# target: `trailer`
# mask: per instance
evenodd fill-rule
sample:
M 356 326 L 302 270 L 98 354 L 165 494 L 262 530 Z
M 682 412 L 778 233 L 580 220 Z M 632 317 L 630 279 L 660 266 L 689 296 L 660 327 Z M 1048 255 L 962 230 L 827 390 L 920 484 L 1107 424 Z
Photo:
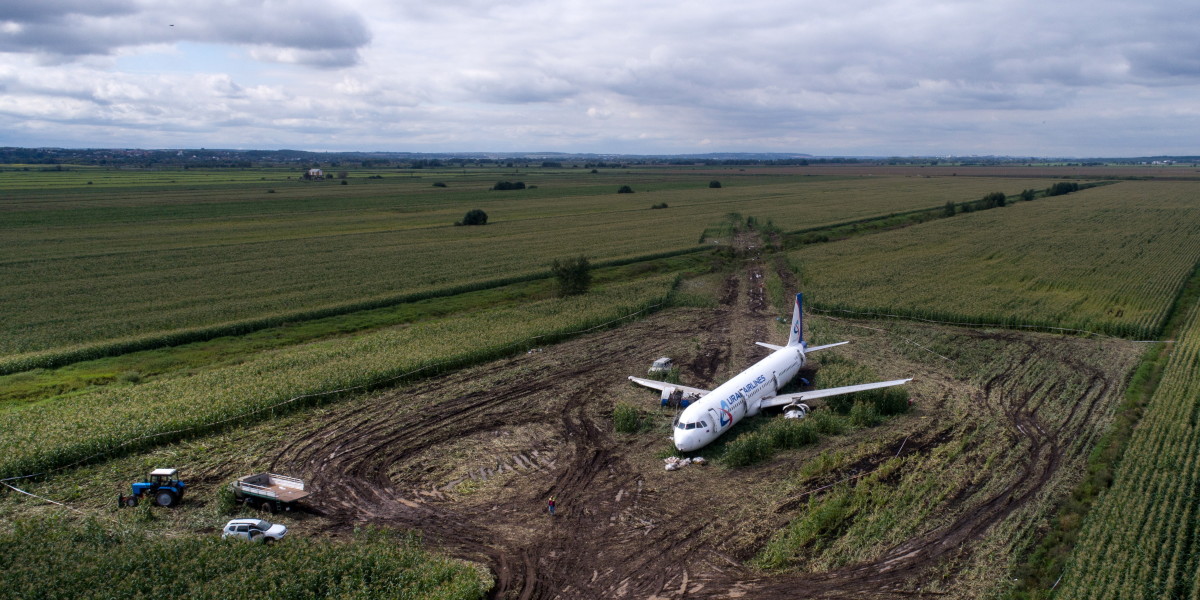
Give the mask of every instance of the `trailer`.
M 292 510 L 297 502 L 310 495 L 301 479 L 283 475 L 264 472 L 239 478 L 231 484 L 236 500 L 249 506 L 269 512 Z

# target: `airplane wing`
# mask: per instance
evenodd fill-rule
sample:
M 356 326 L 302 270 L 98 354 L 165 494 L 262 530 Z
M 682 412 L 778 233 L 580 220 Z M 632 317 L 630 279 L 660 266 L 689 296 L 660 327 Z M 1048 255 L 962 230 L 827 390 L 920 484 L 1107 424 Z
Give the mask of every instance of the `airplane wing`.
M 862 384 L 817 390 L 791 394 L 785 394 L 761 400 L 760 408 L 774 407 L 807 400 L 893 386 L 905 384 L 913 379 L 906 379 Z
M 628 379 L 640 385 L 661 391 L 673 388 L 682 390 L 686 394 L 691 394 L 696 393 L 702 396 L 708 394 L 710 390 L 699 389 L 672 383 L 629 376 Z

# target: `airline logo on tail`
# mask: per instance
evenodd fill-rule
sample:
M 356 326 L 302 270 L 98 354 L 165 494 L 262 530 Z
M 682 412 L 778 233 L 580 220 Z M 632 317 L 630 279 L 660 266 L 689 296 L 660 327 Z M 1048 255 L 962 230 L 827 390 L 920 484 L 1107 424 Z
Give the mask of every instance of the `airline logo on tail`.
M 802 315 L 802 294 L 797 292 L 792 318 L 792 327 L 787 346 L 804 346 L 803 336 Z

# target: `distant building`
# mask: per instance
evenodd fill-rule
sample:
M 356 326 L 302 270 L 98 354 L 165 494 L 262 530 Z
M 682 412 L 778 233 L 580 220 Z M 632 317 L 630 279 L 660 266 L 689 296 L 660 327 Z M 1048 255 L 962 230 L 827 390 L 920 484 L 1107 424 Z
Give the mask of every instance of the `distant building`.
M 317 168 L 313 168 L 308 170 L 303 177 L 305 179 L 315 179 L 319 180 L 324 178 L 323 171 Z

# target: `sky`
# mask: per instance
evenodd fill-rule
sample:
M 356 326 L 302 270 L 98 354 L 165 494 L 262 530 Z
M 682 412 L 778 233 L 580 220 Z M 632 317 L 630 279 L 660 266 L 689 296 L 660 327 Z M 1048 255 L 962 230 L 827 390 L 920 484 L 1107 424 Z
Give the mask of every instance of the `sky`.
M 774 152 L 853 156 L 989 155 L 1066 157 L 1200 155 L 1200 4 L 1194 1 L 1022 0 L 765 0 L 666 2 L 637 0 L 0 0 L 0 146 L 91 148 L 217 148 L 442 152 L 556 152 L 654 154 L 725 152 Z

